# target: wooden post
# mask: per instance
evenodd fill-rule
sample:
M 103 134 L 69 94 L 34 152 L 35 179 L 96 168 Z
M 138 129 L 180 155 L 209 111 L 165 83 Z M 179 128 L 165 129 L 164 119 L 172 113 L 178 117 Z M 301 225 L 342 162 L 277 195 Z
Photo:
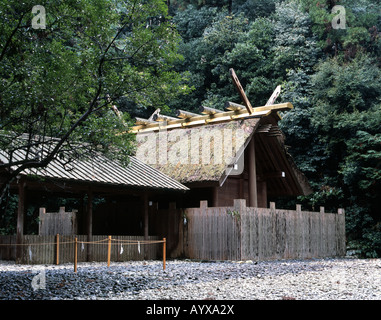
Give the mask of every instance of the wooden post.
M 246 206 L 246 199 L 234 199 L 234 203 L 233 204 L 234 210 L 235 210 L 239 211 L 240 215 L 245 214 Z
M 56 265 L 59 265 L 59 234 L 57 234 L 56 237 Z
M 345 256 L 346 252 L 346 241 L 345 222 L 345 211 L 343 208 L 339 208 L 338 211 L 338 219 L 336 220 L 338 225 L 338 233 L 337 237 L 338 245 L 338 255 L 343 256 Z
M 25 203 L 25 182 L 22 177 L 18 183 L 18 201 L 17 222 L 17 227 L 16 242 L 18 245 L 16 249 L 16 261 L 17 263 L 21 263 L 23 250 L 21 245 L 23 241 L 24 229 L 24 225 Z
M 144 193 L 143 199 L 144 217 L 144 240 L 148 240 L 149 230 L 149 221 L 148 212 L 149 208 L 148 203 L 148 194 L 146 193 Z
M 206 200 L 201 200 L 200 203 L 200 209 L 202 209 L 206 210 L 208 207 L 208 201 Z
M 167 269 L 166 268 L 166 238 L 163 238 L 163 270 Z
M 74 271 L 76 274 L 77 270 L 77 245 L 78 241 L 77 237 L 75 237 L 74 252 Z
M 108 246 L 107 261 L 107 266 L 110 267 L 111 251 L 111 236 L 108 236 Z
M 218 207 L 219 205 L 218 196 L 219 186 L 215 186 L 214 188 L 213 186 L 213 207 Z
M 258 181 L 258 186 L 257 184 L 258 190 L 258 207 L 263 208 L 267 208 L 267 184 L 265 180 L 261 180 L 263 181 Z
M 92 240 L 92 225 L 93 205 L 93 194 L 91 189 L 90 188 L 88 192 L 87 209 L 87 241 L 89 242 L 93 241 Z M 87 261 L 91 261 L 92 257 L 92 248 L 90 243 L 87 246 Z
M 244 190 L 245 180 L 241 177 L 239 180 L 239 197 L 240 199 L 244 199 L 245 197 Z
M 249 174 L 249 181 L 248 179 L 249 187 L 249 206 L 252 207 L 258 207 L 257 194 L 256 168 L 255 157 L 255 148 L 254 139 L 255 139 L 254 135 L 253 135 L 250 142 L 249 141 L 248 152 Z
M 144 231 L 144 240 L 148 240 L 149 234 L 149 200 L 148 193 L 144 193 L 143 198 L 143 213 Z M 148 255 L 148 247 L 146 246 L 144 246 L 144 259 L 147 259 Z
M 42 208 L 44 207 L 40 208 L 39 209 L 39 235 L 43 235 L 47 234 L 44 232 L 46 232 L 43 227 L 44 227 L 45 216 L 46 212 L 46 208 Z

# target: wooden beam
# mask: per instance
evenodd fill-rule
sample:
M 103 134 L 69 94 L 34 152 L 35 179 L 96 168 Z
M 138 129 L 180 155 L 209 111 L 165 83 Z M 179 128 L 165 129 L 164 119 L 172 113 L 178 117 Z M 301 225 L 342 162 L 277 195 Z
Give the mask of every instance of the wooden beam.
M 235 103 L 227 101 L 225 104 L 225 109 L 234 111 L 238 111 L 246 109 L 244 105 L 242 105 Z
M 253 109 L 249 100 L 246 95 L 244 90 L 233 68 L 232 67 L 229 71 L 234 84 L 246 108 L 248 113 L 251 114 L 253 113 Z
M 263 110 L 271 111 L 275 111 L 273 110 L 280 111 L 284 111 L 288 110 L 293 109 L 293 105 L 290 103 L 289 102 L 285 103 L 272 105 L 268 105 L 260 107 L 258 107 L 254 108 L 254 112 L 265 111 Z
M 199 116 L 199 114 L 192 113 L 187 111 L 181 110 L 177 110 L 176 115 L 178 117 L 184 119 L 188 119 Z
M 281 91 L 281 87 L 280 85 L 276 87 L 276 88 L 269 99 L 266 104 L 266 106 L 269 105 L 273 105 L 275 101 L 279 95 Z
M 200 125 L 210 123 L 229 121 L 239 119 L 250 117 L 263 117 L 269 115 L 271 112 L 271 110 L 263 110 L 252 114 L 248 114 L 246 110 L 234 111 L 230 111 L 226 112 L 219 110 L 220 112 L 218 113 L 202 115 L 199 115 L 192 118 L 169 120 L 164 128 L 170 129 Z M 146 132 L 158 130 L 163 129 L 157 121 L 156 123 L 147 125 L 147 126 L 140 125 L 132 127 L 131 133 Z
M 228 121 L 252 117 L 264 117 L 270 115 L 274 111 L 281 111 L 293 109 L 292 103 L 283 103 L 279 104 L 257 107 L 253 109 L 253 113 L 248 113 L 246 109 L 228 111 L 224 111 L 206 107 L 200 107 L 200 110 L 204 115 L 199 115 L 189 118 L 176 118 L 159 115 L 154 115 L 154 118 L 158 119 L 162 119 L 162 121 L 155 121 L 146 125 L 137 125 L 132 127 L 131 133 L 153 131 L 161 129 L 160 124 L 165 117 L 167 122 L 165 128 L 169 129 L 199 125 L 216 122 Z
M 156 125 L 156 122 L 152 120 L 140 118 L 139 117 L 135 117 L 136 123 L 138 125 L 146 125 L 153 124 L 155 123 Z
M 165 121 L 178 120 L 178 118 L 176 118 L 172 117 L 159 114 L 155 114 L 154 116 L 153 114 L 153 120 L 156 121 Z
M 257 184 L 255 156 L 255 150 L 254 135 L 253 135 L 250 142 L 249 141 L 248 150 L 248 167 L 249 179 L 248 181 L 249 185 L 248 189 L 249 193 L 249 206 L 252 207 L 258 207 L 257 194 Z
M 160 108 L 157 108 L 153 114 L 148 118 L 148 120 L 153 121 L 153 118 L 155 114 L 159 114 L 161 110 Z
M 223 113 L 224 111 L 208 107 L 202 106 L 200 106 L 199 109 L 201 113 L 209 115 L 214 115 L 219 113 Z

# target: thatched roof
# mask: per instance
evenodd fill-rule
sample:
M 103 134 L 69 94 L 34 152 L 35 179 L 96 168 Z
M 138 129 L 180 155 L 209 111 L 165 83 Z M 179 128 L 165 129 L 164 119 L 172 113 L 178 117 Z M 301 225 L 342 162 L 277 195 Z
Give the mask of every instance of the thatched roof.
M 228 167 L 232 165 L 243 151 L 254 132 L 259 122 L 258 118 L 247 119 L 193 127 L 189 128 L 178 128 L 166 131 L 151 131 L 137 135 L 137 152 L 136 156 L 141 160 L 174 179 L 182 183 L 202 182 L 211 181 L 219 181 L 224 174 Z
M 255 159 L 257 170 L 257 178 L 266 180 L 268 190 L 279 195 L 292 195 L 307 194 L 311 192 L 308 182 L 303 175 L 296 167 L 291 157 L 284 146 L 284 137 L 277 125 L 277 121 L 281 118 L 278 112 L 293 109 L 292 103 L 273 104 L 280 92 L 280 85 L 275 90 L 265 106 L 253 108 L 234 70 L 230 69 L 230 75 L 244 105 L 227 101 L 225 105 L 226 111 L 200 106 L 200 115 L 181 110 L 177 110 L 177 118 L 161 115 L 159 109 L 148 119 L 136 118 L 136 124 L 130 131 L 137 134 L 137 158 L 176 180 L 185 184 L 213 182 L 222 186 L 229 175 L 233 173 L 245 179 L 244 150 L 251 140 L 255 139 Z
M 267 178 L 270 194 L 285 195 L 306 195 L 312 192 L 311 188 L 305 176 L 298 169 L 284 144 L 284 136 L 276 124 L 279 119 L 277 113 L 271 113 L 261 117 L 250 117 L 226 120 L 219 123 L 209 123 L 187 127 L 179 127 L 171 128 L 163 126 L 163 130 L 148 130 L 137 134 L 137 158 L 179 182 L 189 186 L 196 183 L 206 183 L 210 182 L 222 186 L 236 162 L 237 163 L 251 139 L 256 136 L 256 152 L 257 172 L 258 176 L 272 172 L 280 172 L 281 176 Z

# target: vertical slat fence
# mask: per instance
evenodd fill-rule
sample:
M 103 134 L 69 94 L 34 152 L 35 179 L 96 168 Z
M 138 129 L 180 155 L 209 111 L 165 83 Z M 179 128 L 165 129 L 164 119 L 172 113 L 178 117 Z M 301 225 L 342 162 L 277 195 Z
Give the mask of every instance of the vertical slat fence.
M 338 213 L 325 213 L 322 207 L 319 212 L 302 211 L 299 204 L 295 210 L 277 210 L 272 202 L 270 208 L 260 208 L 246 207 L 246 200 L 235 200 L 234 207 L 208 207 L 206 201 L 202 201 L 199 208 L 191 208 L 184 210 L 187 218 L 186 229 L 183 247 L 183 255 L 191 259 L 222 260 L 250 260 L 297 259 L 341 256 L 345 256 L 345 217 L 343 209 L 339 209 Z

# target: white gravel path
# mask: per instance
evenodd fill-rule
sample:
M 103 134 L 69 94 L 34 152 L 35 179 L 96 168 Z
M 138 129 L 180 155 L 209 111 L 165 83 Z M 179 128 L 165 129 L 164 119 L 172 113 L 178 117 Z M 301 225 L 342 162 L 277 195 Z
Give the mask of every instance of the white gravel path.
M 381 300 L 381 259 L 362 259 L 345 258 L 341 259 L 319 259 L 253 262 L 200 262 L 185 260 L 168 260 L 166 270 L 162 270 L 162 261 L 142 261 L 114 263 L 108 268 L 106 263 L 79 263 L 77 275 L 73 271 L 73 264 L 57 265 L 18 265 L 5 261 L 0 261 L 0 300 L 16 299 L 31 300 L 47 299 L 52 300 L 74 299 L 85 300 L 101 299 L 114 300 L 158 300 L 165 299 L 178 300 L 274 300 L 285 299 L 308 300 Z

